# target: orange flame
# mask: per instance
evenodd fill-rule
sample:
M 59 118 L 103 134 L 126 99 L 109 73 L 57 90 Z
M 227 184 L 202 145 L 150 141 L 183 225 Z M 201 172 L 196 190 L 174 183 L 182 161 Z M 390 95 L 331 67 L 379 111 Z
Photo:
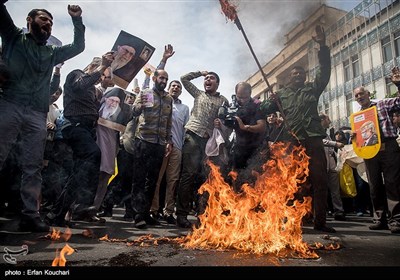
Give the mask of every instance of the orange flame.
M 237 19 L 237 13 L 236 9 L 237 7 L 231 4 L 230 4 L 228 0 L 219 0 L 221 7 L 221 9 L 224 14 L 229 20 L 234 21 Z
M 309 245 L 310 249 L 319 250 L 338 250 L 342 247 L 340 243 L 332 243 L 325 245 L 319 242 L 314 242 L 316 243 L 312 244 Z
M 128 242 L 128 239 L 111 238 L 110 239 L 107 233 L 106 235 L 100 238 L 99 237 L 99 241 L 114 242 Z
M 314 244 L 310 245 L 310 248 L 316 249 L 320 249 L 325 247 L 324 246 L 323 244 L 319 242 L 315 242 Z
M 62 248 L 62 249 L 59 255 L 58 254 L 58 248 L 56 251 L 56 256 L 52 263 L 52 266 L 60 266 L 64 267 L 66 263 L 66 261 L 65 254 L 70 255 L 75 251 L 74 249 L 67 244 Z
M 51 266 L 58 266 L 59 260 L 59 252 L 57 247 L 56 251 L 56 255 L 53 261 Z
M 209 192 L 208 204 L 204 213 L 199 216 L 200 226 L 194 229 L 185 239 L 184 246 L 191 248 L 214 248 L 218 249 L 233 248 L 241 251 L 259 254 L 273 253 L 285 257 L 319 258 L 317 254 L 309 249 L 309 245 L 302 240 L 302 217 L 311 211 L 311 197 L 304 197 L 302 201 L 295 199 L 295 194 L 308 175 L 308 167 L 309 159 L 303 147 L 296 147 L 290 150 L 286 144 L 278 143 L 271 146 L 271 159 L 263 165 L 263 172 L 258 175 L 254 188 L 247 184 L 242 185 L 242 193 L 235 193 L 222 177 L 218 167 L 209 162 L 211 170 L 208 179 L 199 189 L 199 193 Z
M 148 246 L 153 245 L 157 246 L 161 244 L 170 243 L 182 243 L 182 238 L 176 238 L 160 237 L 156 238 L 154 237 L 150 234 L 146 235 L 141 236 L 134 240 L 127 242 L 127 246 L 135 246 L 133 245 L 140 246 Z
M 50 238 L 52 240 L 58 240 L 60 239 L 60 235 L 61 231 L 60 230 L 56 230 L 53 226 L 51 234 L 48 234 L 46 237 Z
M 108 234 L 105 234 L 103 237 L 99 238 L 99 241 L 109 241 L 109 237 Z
M 339 243 L 333 244 L 335 243 L 332 243 L 326 246 L 325 247 L 326 250 L 337 250 L 341 248 L 341 245 Z
M 64 233 L 61 232 L 61 231 L 54 228 L 52 228 L 52 232 L 47 234 L 44 236 L 42 237 L 45 239 L 49 239 L 55 241 L 62 239 L 62 240 L 67 241 L 71 238 L 72 234 L 72 232 L 68 227 Z

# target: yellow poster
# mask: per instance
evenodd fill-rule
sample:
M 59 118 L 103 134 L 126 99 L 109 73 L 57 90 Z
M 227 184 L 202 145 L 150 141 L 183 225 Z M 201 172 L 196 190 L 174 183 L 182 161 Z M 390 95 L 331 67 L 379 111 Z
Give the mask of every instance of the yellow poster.
M 356 137 L 353 139 L 352 143 L 354 151 L 359 157 L 366 159 L 372 158 L 379 152 L 381 145 L 379 125 L 377 115 L 376 105 L 372 107 L 355 113 L 350 116 L 350 119 L 352 131 L 356 133 Z

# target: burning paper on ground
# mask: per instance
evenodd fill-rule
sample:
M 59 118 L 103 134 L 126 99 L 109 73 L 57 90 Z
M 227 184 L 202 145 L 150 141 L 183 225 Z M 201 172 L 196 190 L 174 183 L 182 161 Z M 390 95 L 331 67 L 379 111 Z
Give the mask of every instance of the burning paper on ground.
M 243 184 L 241 193 L 234 192 L 231 186 L 225 182 L 217 166 L 209 163 L 211 169 L 208 179 L 201 187 L 199 193 L 207 192 L 209 196 L 205 212 L 199 216 L 200 226 L 194 229 L 185 239 L 184 246 L 190 248 L 219 249 L 236 249 L 244 252 L 260 254 L 272 253 L 282 257 L 318 258 L 317 254 L 310 249 L 307 243 L 302 240 L 302 218 L 311 211 L 311 197 L 296 198 L 296 194 L 308 175 L 308 168 L 309 158 L 302 147 L 296 147 L 291 150 L 283 144 L 279 143 L 273 146 L 271 150 L 271 158 L 263 166 L 263 172 L 259 174 L 254 186 Z

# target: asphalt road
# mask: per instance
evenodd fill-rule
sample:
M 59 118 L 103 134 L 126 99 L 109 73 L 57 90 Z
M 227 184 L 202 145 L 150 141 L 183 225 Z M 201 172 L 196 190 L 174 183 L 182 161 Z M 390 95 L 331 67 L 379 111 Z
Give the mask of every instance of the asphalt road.
M 391 234 L 389 230 L 377 231 L 372 231 L 367 228 L 371 223 L 371 217 L 358 217 L 354 215 L 347 216 L 347 221 L 336 221 L 328 217 L 328 225 L 333 226 L 338 232 L 330 235 L 312 230 L 312 225 L 303 227 L 303 240 L 311 245 L 317 242 L 327 245 L 332 244 L 339 244 L 341 249 L 333 250 L 319 249 L 315 250 L 319 257 L 314 259 L 289 258 L 272 255 L 257 255 L 242 253 L 232 250 L 211 250 L 189 249 L 183 247 L 178 238 L 186 235 L 188 230 L 179 228 L 162 221 L 160 225 L 141 230 L 136 229 L 133 224 L 122 219 L 123 209 L 115 209 L 113 218 L 107 218 L 106 224 L 98 224 L 79 222 L 72 229 L 72 235 L 68 241 L 63 240 L 53 241 L 40 233 L 18 232 L 18 221 L 4 218 L 0 218 L 0 249 L 3 255 L 0 261 L 0 265 L 3 275 L 14 273 L 24 275 L 38 273 L 44 273 L 44 269 L 49 268 L 56 256 L 56 251 L 59 251 L 67 244 L 75 250 L 72 254 L 66 256 L 66 268 L 69 273 L 73 273 L 75 268 L 90 269 L 95 272 L 102 272 L 102 268 L 113 267 L 113 273 L 129 268 L 176 267 L 259 267 L 281 267 L 294 268 L 309 267 L 316 268 L 321 267 L 362 268 L 375 267 L 374 271 L 384 268 L 393 269 L 400 273 L 400 235 Z M 18 251 L 22 254 L 14 254 L 14 265 L 10 261 L 10 255 Z M 107 233 L 109 241 L 100 241 Z M 24 256 L 26 245 L 29 252 Z M 64 232 L 66 228 L 57 228 Z M 193 221 L 196 217 L 189 216 Z

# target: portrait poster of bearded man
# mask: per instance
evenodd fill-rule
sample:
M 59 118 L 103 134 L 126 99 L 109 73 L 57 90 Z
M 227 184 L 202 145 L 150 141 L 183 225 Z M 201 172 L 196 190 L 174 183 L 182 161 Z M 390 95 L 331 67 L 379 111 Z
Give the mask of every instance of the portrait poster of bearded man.
M 124 132 L 125 127 L 128 122 L 132 117 L 131 112 L 131 106 L 125 102 L 127 95 L 131 93 L 117 87 L 113 87 L 106 91 L 101 101 L 100 105 L 99 114 L 99 118 L 98 123 L 103 126 L 113 129 L 117 131 Z
M 149 60 L 154 52 L 155 48 L 140 38 L 139 38 L 124 31 L 121 31 L 116 40 L 111 50 L 114 52 L 114 60 L 111 65 L 112 73 L 112 79 L 115 84 L 121 88 L 126 89 L 133 79 L 137 74 Z

